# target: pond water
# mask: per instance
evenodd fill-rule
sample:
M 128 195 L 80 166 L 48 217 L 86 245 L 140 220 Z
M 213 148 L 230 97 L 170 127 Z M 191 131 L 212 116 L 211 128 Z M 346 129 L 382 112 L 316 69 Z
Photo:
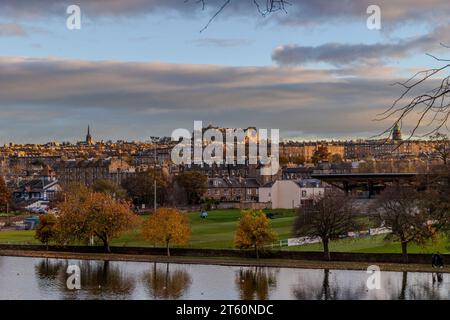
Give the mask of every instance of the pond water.
M 450 299 L 450 274 L 391 272 L 381 272 L 381 289 L 368 290 L 366 284 L 369 275 L 365 271 L 248 267 L 154 263 L 148 262 L 113 262 L 15 257 L 0 256 L 0 299 L 153 299 L 315 299 Z M 77 265 L 81 272 L 81 290 L 71 290 L 67 289 L 67 280 L 69 276 L 66 272 L 69 265 Z

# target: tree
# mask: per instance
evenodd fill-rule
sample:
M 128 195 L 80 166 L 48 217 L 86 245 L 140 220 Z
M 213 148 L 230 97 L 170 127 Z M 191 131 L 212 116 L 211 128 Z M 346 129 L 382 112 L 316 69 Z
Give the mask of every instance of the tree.
M 46 245 L 46 246 L 48 250 L 48 244 L 56 239 L 56 233 L 57 235 L 56 226 L 57 219 L 55 215 L 51 214 L 44 214 L 46 215 L 41 215 L 39 218 L 40 222 L 37 227 L 36 229 L 35 238 L 41 242 L 42 243 Z
M 107 194 L 117 199 L 125 199 L 127 195 L 126 196 L 126 191 L 121 187 L 108 180 L 104 179 L 99 179 L 93 182 L 92 189 L 93 191 Z
M 126 191 L 128 195 L 133 201 L 134 204 L 139 206 L 143 204 L 149 206 L 153 206 L 155 194 L 155 180 L 156 182 L 156 201 L 158 205 L 163 206 L 169 203 L 169 196 L 171 193 L 171 186 L 167 178 L 161 170 L 151 169 L 145 172 L 141 172 L 127 178 L 122 181 L 122 186 Z
M 449 165 L 435 166 L 427 173 L 426 177 L 422 177 L 421 185 L 423 190 L 420 198 L 421 202 L 421 209 L 426 211 L 430 218 L 430 220 L 434 222 L 433 227 L 439 231 L 443 231 L 450 232 L 450 226 L 450 167 Z
M 11 199 L 11 193 L 5 182 L 4 178 L 1 175 L 0 178 L 0 209 L 2 212 L 6 212 Z
M 330 240 L 337 239 L 339 236 L 347 234 L 347 232 L 357 228 L 355 217 L 355 211 L 352 199 L 345 196 L 342 192 L 334 191 L 326 193 L 323 197 L 317 198 L 313 198 L 298 209 L 297 215 L 294 226 L 294 233 L 298 236 L 319 237 L 323 243 L 324 257 L 327 260 L 331 260 L 329 245 Z
M 398 188 L 390 187 L 385 190 L 379 197 L 374 205 L 374 211 L 378 215 L 384 226 L 391 229 L 392 233 L 386 237 L 399 241 L 401 244 L 403 262 L 408 263 L 407 246 L 411 243 L 423 243 L 427 240 L 435 236 L 437 230 L 429 222 L 432 217 L 429 213 L 431 211 L 423 209 L 423 195 L 418 193 L 413 187 L 402 187 Z
M 67 194 L 65 202 L 61 203 L 59 207 L 60 211 L 57 221 L 58 239 L 62 243 L 81 241 L 88 242 L 93 236 L 102 241 L 105 251 L 110 253 L 110 248 L 109 244 L 111 240 L 118 237 L 124 232 L 133 228 L 137 222 L 137 216 L 131 211 L 129 203 L 123 200 L 116 200 L 107 194 L 91 191 L 85 187 L 81 186 Z
M 439 157 L 442 161 L 444 165 L 447 165 L 450 157 L 450 142 L 447 135 L 437 132 L 435 134 L 430 137 L 430 139 L 434 145 L 433 150 Z
M 330 156 L 330 162 L 335 164 L 339 164 L 343 163 L 343 159 L 341 155 L 342 154 L 335 153 Z
M 442 66 L 421 71 L 416 73 L 405 81 L 395 83 L 402 87 L 403 91 L 399 97 L 395 100 L 391 106 L 382 113 L 378 115 L 377 120 L 393 119 L 392 125 L 381 134 L 391 133 L 404 122 L 414 121 L 415 124 L 411 131 L 409 138 L 413 137 L 420 126 L 424 123 L 429 130 L 424 136 L 438 132 L 441 128 L 445 128 L 450 115 L 450 103 L 449 99 L 450 87 L 450 75 L 447 74 L 450 68 L 450 60 L 438 58 L 430 54 L 426 54 L 438 62 L 443 64 Z M 444 72 L 447 72 L 443 77 L 439 78 Z M 443 47 L 450 48 L 450 47 L 443 45 Z M 437 85 L 433 84 L 437 81 Z
M 195 171 L 191 171 L 187 172 L 182 172 L 175 177 L 175 182 L 182 190 L 184 194 L 189 205 L 195 204 L 199 204 L 201 201 L 203 196 L 206 191 L 207 187 L 207 177 L 203 173 Z
M 359 172 L 364 173 L 371 173 L 375 172 L 376 168 L 376 163 L 374 159 L 369 157 L 359 162 L 359 169 L 358 167 Z
M 317 150 L 314 153 L 311 159 L 313 163 L 317 165 L 320 162 L 326 160 L 328 160 L 330 156 L 330 154 L 328 151 L 328 150 L 327 146 L 319 146 Z
M 235 246 L 241 249 L 254 248 L 256 257 L 259 260 L 259 250 L 265 245 L 273 243 L 277 239 L 277 235 L 272 229 L 270 221 L 263 211 L 242 211 L 235 235 Z
M 189 221 L 186 215 L 183 214 L 176 209 L 170 208 L 159 208 L 143 223 L 142 230 L 142 234 L 145 239 L 156 244 L 161 244 L 165 245 L 167 252 L 167 256 L 170 256 L 170 244 L 175 243 L 173 244 L 183 245 L 187 243 L 191 235 L 191 230 Z

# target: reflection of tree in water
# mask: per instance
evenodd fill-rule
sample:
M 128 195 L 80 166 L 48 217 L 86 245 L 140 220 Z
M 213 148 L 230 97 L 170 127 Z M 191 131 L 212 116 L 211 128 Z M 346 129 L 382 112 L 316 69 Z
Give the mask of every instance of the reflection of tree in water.
M 401 286 L 400 293 L 398 297 L 399 300 L 405 300 L 406 296 L 406 292 L 407 284 L 408 273 L 407 272 L 403 272 L 402 275 L 402 281 Z
M 439 273 L 433 273 L 426 276 L 420 283 L 408 286 L 407 289 L 403 289 L 408 292 L 408 299 L 415 300 L 430 300 L 449 299 L 448 290 L 445 296 L 441 296 L 440 289 L 443 284 L 443 275 Z M 431 282 L 429 281 L 431 276 Z
M 153 268 L 145 272 L 143 276 L 143 280 L 152 298 L 159 299 L 180 299 L 191 284 L 191 276 L 184 270 L 180 270 L 180 269 L 172 271 L 169 268 L 169 264 L 166 264 L 166 267 L 159 268 L 155 262 Z
M 135 280 L 125 272 L 117 265 L 113 265 L 108 261 L 104 261 L 102 263 L 86 261 L 82 261 L 80 266 L 81 272 L 81 285 L 83 289 L 91 290 L 95 294 L 113 294 L 116 298 L 130 295 L 133 291 L 135 287 Z
M 135 287 L 135 280 L 130 276 L 126 275 L 118 265 L 111 265 L 109 261 L 100 262 L 88 261 L 83 261 L 75 263 L 80 267 L 81 275 L 81 292 L 87 291 L 94 296 L 107 295 L 112 295 L 116 298 L 123 298 L 131 294 Z M 62 260 L 42 259 L 35 267 L 36 274 L 38 279 L 40 288 L 44 288 L 48 286 L 55 287 L 63 294 L 65 299 L 75 299 L 81 293 L 77 290 L 69 290 L 66 285 L 67 280 L 70 275 L 66 273 L 70 261 Z
M 338 292 L 338 287 L 336 286 L 330 287 L 330 273 L 329 269 L 323 269 L 324 272 L 321 284 L 320 285 L 312 284 L 308 284 L 302 283 L 297 286 L 293 291 L 295 297 L 300 300 L 312 300 L 310 299 L 319 300 L 333 300 L 337 298 Z
M 340 288 L 337 281 L 331 282 L 330 279 L 330 275 L 331 273 L 329 269 L 324 269 L 323 277 L 320 284 L 314 283 L 305 283 L 303 282 L 293 289 L 293 293 L 296 298 L 300 300 L 335 300 L 339 299 L 350 300 L 358 299 L 362 297 L 365 291 L 365 282 L 356 287 Z
M 443 297 L 439 290 L 443 283 L 443 278 L 441 277 L 439 282 L 436 273 L 431 274 L 423 273 L 418 273 L 418 283 L 414 283 L 414 278 L 412 279 L 409 277 L 408 272 L 401 272 L 400 286 L 396 286 L 394 282 L 392 285 L 394 290 L 391 289 L 392 293 L 391 292 L 390 300 L 396 299 L 403 300 L 429 300 L 448 299 L 448 293 L 447 291 Z
M 66 270 L 65 266 L 67 265 L 67 262 L 59 260 L 54 260 L 46 258 L 39 261 L 35 266 L 35 271 L 38 278 L 38 279 L 43 280 L 53 280 L 57 279 L 59 274 L 62 270 Z
M 276 279 L 276 272 L 273 271 L 266 268 L 255 267 L 253 268 L 248 268 L 242 269 L 238 272 L 235 280 L 239 290 L 241 300 L 265 300 L 269 298 L 269 294 L 271 289 L 275 288 L 277 284 Z

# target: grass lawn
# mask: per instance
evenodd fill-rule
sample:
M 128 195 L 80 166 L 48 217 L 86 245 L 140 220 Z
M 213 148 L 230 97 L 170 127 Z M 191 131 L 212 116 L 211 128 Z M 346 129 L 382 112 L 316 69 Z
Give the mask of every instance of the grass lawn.
M 38 242 L 34 237 L 35 231 L 29 230 L 23 231 L 25 230 L 15 230 L 13 231 L 4 231 L 0 232 L 0 243 L 5 244 L 39 244 L 39 240 Z
M 372 236 L 356 239 L 344 239 L 330 242 L 330 251 L 335 252 L 348 252 L 371 253 L 401 253 L 401 247 L 399 242 L 389 242 L 385 240 L 383 235 L 379 235 L 377 236 Z M 444 238 L 434 243 L 430 241 L 426 245 L 422 246 L 415 244 L 408 245 L 408 253 L 431 253 L 435 252 L 446 253 L 450 253 L 450 244 L 449 239 Z M 284 247 L 283 250 L 314 251 L 323 251 L 322 244 L 312 244 L 296 247 Z
M 194 212 L 188 213 L 192 229 L 192 237 L 187 247 L 198 248 L 233 248 L 234 235 L 237 223 L 240 215 L 240 211 L 235 209 L 219 210 L 210 211 L 208 218 L 202 219 L 199 212 Z M 400 244 L 395 242 L 386 242 L 383 235 L 354 239 L 344 239 L 330 242 L 330 250 L 336 252 L 386 253 L 401 253 Z M 274 214 L 274 218 L 270 221 L 280 240 L 292 237 L 292 228 L 295 217 L 293 210 L 268 210 Z M 0 243 L 23 244 L 38 244 L 39 242 L 34 239 L 34 231 L 5 231 L 0 233 Z M 421 246 L 412 244 L 407 248 L 410 253 L 430 253 L 438 251 L 442 253 L 450 253 L 450 243 L 449 239 L 445 238 L 436 243 L 429 243 L 425 246 Z M 141 239 L 139 230 L 137 229 L 128 233 L 113 241 L 111 245 L 120 246 L 149 246 L 153 245 Z M 283 250 L 313 251 L 322 251 L 321 243 L 295 247 L 284 247 Z M 147 216 L 142 216 L 141 219 L 147 219 Z
M 240 211 L 236 209 L 229 209 L 227 210 L 218 210 L 210 211 L 208 218 L 204 219 L 200 218 L 200 212 L 194 212 L 188 213 L 192 229 L 192 237 L 187 247 L 198 248 L 233 248 L 234 235 L 237 223 L 240 216 Z M 280 239 L 291 237 L 292 225 L 295 218 L 294 210 L 267 210 L 274 214 L 274 219 L 271 220 L 273 228 L 278 234 Z M 34 231 L 0 231 L 0 243 L 21 244 L 35 244 L 40 243 L 34 237 Z M 139 229 L 137 229 L 125 234 L 119 238 L 112 241 L 112 245 L 121 246 L 151 246 L 152 244 L 147 242 L 140 237 Z M 149 216 L 142 216 L 141 219 L 144 220 Z

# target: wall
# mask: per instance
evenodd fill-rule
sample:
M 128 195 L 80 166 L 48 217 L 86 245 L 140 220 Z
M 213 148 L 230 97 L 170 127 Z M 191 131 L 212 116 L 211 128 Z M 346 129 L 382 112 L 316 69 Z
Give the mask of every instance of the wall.
M 254 250 L 214 249 L 201 249 L 179 248 L 171 248 L 171 256 L 210 257 L 229 257 L 254 258 Z M 377 254 L 357 253 L 331 253 L 331 257 L 333 261 L 363 262 L 374 263 L 402 263 L 402 254 L 397 254 L 381 253 Z M 260 256 L 262 258 L 282 259 L 303 260 L 313 260 L 318 261 L 323 260 L 323 252 L 317 252 L 279 251 L 263 251 Z M 166 255 L 166 249 L 162 248 L 126 247 L 111 247 L 112 253 L 119 254 L 150 255 Z M 96 253 L 103 253 L 103 247 L 77 246 L 69 246 L 65 247 L 59 246 L 50 246 L 48 251 L 59 252 Z M 44 245 L 12 245 L 0 244 L 0 250 L 29 251 L 47 251 Z M 431 254 L 408 254 L 410 264 L 427 264 L 431 265 Z M 450 254 L 443 254 L 444 262 L 450 261 Z

